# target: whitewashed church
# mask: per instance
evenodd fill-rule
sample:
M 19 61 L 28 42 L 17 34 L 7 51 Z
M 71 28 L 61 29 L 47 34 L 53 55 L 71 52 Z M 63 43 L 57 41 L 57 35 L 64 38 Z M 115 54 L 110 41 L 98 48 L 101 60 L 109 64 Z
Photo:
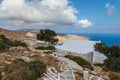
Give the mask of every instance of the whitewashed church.
M 95 51 L 94 45 L 99 42 L 101 41 L 97 41 L 83 40 L 73 40 L 71 37 L 71 35 L 68 35 L 68 39 L 67 42 L 63 43 L 63 45 L 59 45 L 55 46 L 57 48 L 58 52 L 61 52 L 57 55 L 61 56 L 65 56 L 64 55 L 70 54 L 78 56 L 80 56 L 86 60 L 92 63 L 103 63 L 103 62 L 107 57 L 103 54 L 99 52 Z

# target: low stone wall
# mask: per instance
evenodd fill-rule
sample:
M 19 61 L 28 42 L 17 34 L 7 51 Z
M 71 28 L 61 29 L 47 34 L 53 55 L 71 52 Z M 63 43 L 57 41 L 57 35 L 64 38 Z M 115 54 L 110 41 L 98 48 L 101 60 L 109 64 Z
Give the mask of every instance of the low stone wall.
M 92 52 L 87 54 L 73 53 L 75 52 L 66 51 L 58 49 L 57 48 L 57 52 L 54 54 L 58 56 L 62 56 L 62 57 L 66 55 L 67 55 L 80 56 L 81 57 L 87 61 L 91 63 L 92 63 L 92 60 L 93 56 L 92 58 L 93 54 Z
M 91 52 L 92 53 L 84 54 L 83 54 L 78 55 L 87 61 L 91 63 L 93 62 L 93 53 Z
M 81 57 L 87 61 L 91 63 L 103 63 L 104 60 L 108 58 L 103 54 L 95 51 L 85 54 L 80 53 L 76 53 L 68 51 L 64 51 L 64 50 L 57 49 L 57 52 L 55 54 L 58 56 L 62 56 L 62 57 L 66 55 L 80 56 Z

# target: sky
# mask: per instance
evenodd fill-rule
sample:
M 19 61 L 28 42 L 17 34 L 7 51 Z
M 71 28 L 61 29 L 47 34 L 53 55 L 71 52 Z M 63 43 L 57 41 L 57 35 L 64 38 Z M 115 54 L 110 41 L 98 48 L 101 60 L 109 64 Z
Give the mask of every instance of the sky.
M 14 30 L 25 29 L 43 29 L 48 28 L 54 30 L 59 33 L 120 33 L 120 0 L 0 0 L 0 27 L 3 28 Z

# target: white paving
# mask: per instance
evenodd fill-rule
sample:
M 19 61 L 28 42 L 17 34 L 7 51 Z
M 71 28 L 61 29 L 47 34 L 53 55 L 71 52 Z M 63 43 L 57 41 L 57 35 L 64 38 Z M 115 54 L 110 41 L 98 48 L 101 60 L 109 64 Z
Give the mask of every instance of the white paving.
M 61 61 L 59 62 L 60 70 L 63 72 L 57 72 L 55 68 L 48 67 L 50 68 L 47 69 L 47 73 L 45 74 L 44 75 L 43 80 L 75 80 L 75 77 L 73 69 L 72 70 L 71 66 L 69 66 L 65 63 Z

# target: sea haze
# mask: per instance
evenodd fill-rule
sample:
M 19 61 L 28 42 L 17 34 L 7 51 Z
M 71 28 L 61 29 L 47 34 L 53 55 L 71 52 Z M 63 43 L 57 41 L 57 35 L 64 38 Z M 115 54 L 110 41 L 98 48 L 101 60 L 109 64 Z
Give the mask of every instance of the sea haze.
M 102 34 L 98 33 L 100 34 L 96 33 L 98 34 L 94 33 L 89 33 L 91 34 L 87 33 L 83 33 L 85 34 L 81 33 L 83 34 L 79 33 L 75 34 L 81 36 L 85 36 L 89 38 L 91 39 L 89 40 L 100 41 L 104 43 L 105 43 L 110 46 L 115 45 L 119 45 L 120 47 L 120 33 L 118 34 L 107 34 L 109 33 L 105 34 L 101 33 Z

